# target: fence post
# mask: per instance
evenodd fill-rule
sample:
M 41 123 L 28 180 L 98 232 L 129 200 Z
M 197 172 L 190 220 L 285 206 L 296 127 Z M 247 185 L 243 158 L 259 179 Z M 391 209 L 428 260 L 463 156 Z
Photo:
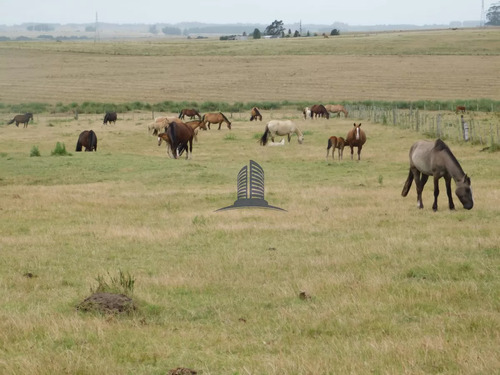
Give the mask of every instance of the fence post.
M 436 133 L 438 134 L 436 134 L 438 138 L 441 138 L 441 114 L 439 113 L 436 120 L 437 125 L 435 126 L 437 126 Z
M 465 116 L 461 115 L 461 120 L 463 133 L 463 137 L 466 142 L 469 140 L 469 127 L 468 123 L 464 121 L 464 117 Z

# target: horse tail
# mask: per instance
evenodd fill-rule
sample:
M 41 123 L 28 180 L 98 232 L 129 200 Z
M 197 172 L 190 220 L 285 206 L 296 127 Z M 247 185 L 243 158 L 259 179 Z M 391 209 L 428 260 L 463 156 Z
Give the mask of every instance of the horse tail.
M 404 197 L 406 197 L 411 187 L 414 177 L 414 176 L 410 168 L 409 174 L 402 191 L 401 195 Z
M 263 147 L 264 146 L 266 145 L 268 141 L 268 137 L 270 132 L 267 124 L 265 130 L 265 131 L 261 138 L 260 139 L 260 143 Z
M 330 138 L 328 139 L 327 148 L 327 152 L 331 147 L 332 149 L 333 144 L 332 142 L 332 138 Z
M 78 151 L 82 151 L 82 145 L 80 141 L 80 138 L 77 142 L 76 146 L 76 150 L 74 151 L 80 152 Z
M 94 151 L 93 150 L 97 151 L 97 139 L 96 134 L 92 131 L 94 130 L 90 130 L 88 134 L 88 143 L 90 151 Z
M 15 120 L 15 118 L 14 118 L 6 124 L 8 124 L 8 125 L 13 123 Z
M 178 118 L 182 119 L 183 110 L 181 110 L 179 114 Z
M 177 146 L 176 142 L 175 131 L 174 127 L 176 126 L 176 123 L 172 122 L 173 123 L 170 123 L 166 129 L 166 132 L 171 142 L 170 144 L 173 155 L 174 153 L 174 158 L 177 158 Z

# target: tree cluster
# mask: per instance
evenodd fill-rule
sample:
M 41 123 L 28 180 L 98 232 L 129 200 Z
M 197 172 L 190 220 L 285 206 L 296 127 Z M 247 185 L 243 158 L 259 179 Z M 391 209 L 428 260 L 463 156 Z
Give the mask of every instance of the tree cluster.
M 500 2 L 499 2 L 492 4 L 488 10 L 486 17 L 488 20 L 488 22 L 486 22 L 486 25 L 496 26 L 500 26 Z

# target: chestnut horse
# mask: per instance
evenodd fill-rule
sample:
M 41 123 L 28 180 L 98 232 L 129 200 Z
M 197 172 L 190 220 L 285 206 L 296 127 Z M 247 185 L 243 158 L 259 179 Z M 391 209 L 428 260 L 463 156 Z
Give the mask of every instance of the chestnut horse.
M 332 148 L 332 159 L 334 159 L 335 149 L 338 149 L 338 156 L 339 160 L 343 160 L 343 150 L 346 144 L 344 138 L 340 137 L 333 136 L 328 139 L 326 159 L 328 160 L 328 157 L 330 148 Z
M 262 116 L 258 108 L 257 107 L 253 107 L 251 111 L 251 114 L 250 121 L 257 120 L 257 119 L 261 121 L 262 121 Z
M 329 113 L 327 109 L 321 104 L 316 104 L 318 105 L 314 105 L 310 108 L 311 114 L 311 118 L 318 117 L 327 117 L 325 118 L 329 119 Z
M 459 198 L 465 209 L 469 210 L 473 208 L 473 201 L 470 178 L 465 174 L 457 160 L 449 148 L 440 138 L 433 142 L 429 141 L 418 141 L 411 146 L 409 154 L 410 164 L 409 174 L 402 191 L 402 197 L 407 196 L 413 180 L 415 181 L 417 192 L 417 204 L 420 209 L 423 209 L 422 196 L 422 192 L 429 176 L 433 176 L 434 182 L 434 202 L 432 207 L 435 212 L 438 208 L 437 201 L 439 193 L 439 178 L 444 177 L 450 210 L 455 209 L 452 197 L 451 186 L 451 178 L 455 181 L 457 187 L 455 193 Z
M 78 139 L 76 147 L 76 151 L 78 152 L 82 151 L 82 147 L 85 147 L 85 151 L 88 152 L 97 151 L 97 139 L 96 134 L 92 131 L 94 130 L 88 130 L 90 131 L 84 130 L 86 131 L 81 132 Z
M 464 106 L 457 106 L 456 109 L 456 111 L 454 112 L 458 113 L 460 112 L 465 113 L 466 111 L 466 107 Z
M 328 104 L 330 105 L 326 105 L 325 107 L 329 112 L 338 114 L 337 115 L 337 117 L 341 117 L 340 116 L 341 111 L 347 119 L 348 113 L 348 112 L 343 105 L 336 105 Z
M 190 159 L 192 152 L 192 146 L 194 134 L 194 130 L 189 126 L 183 123 L 179 124 L 175 122 L 171 122 L 167 127 L 166 132 L 170 140 L 170 148 L 173 155 L 176 160 L 181 154 L 186 149 L 186 159 Z
M 231 130 L 231 123 L 227 118 L 222 112 L 217 112 L 219 113 L 209 113 L 205 114 L 202 118 L 202 123 L 203 121 L 204 125 L 208 125 L 208 129 L 210 129 L 210 124 L 219 124 L 218 130 L 222 129 L 221 128 L 221 124 L 224 122 L 226 123 L 228 128 Z
M 182 109 L 180 112 L 178 117 L 183 120 L 185 116 L 189 116 L 192 120 L 196 115 L 200 121 L 201 120 L 201 116 L 196 109 Z
M 355 122 L 353 126 L 353 128 L 348 133 L 346 139 L 346 145 L 350 146 L 351 152 L 351 159 L 353 159 L 353 152 L 354 146 L 358 148 L 357 155 L 358 153 L 358 161 L 360 160 L 360 156 L 362 148 L 362 147 L 366 141 L 366 135 L 362 129 L 359 127 L 361 127 L 361 123 L 357 126 Z
M 17 115 L 11 120 L 6 124 L 11 124 L 15 122 L 17 128 L 19 125 L 19 123 L 23 123 L 23 127 L 26 129 L 31 118 L 32 121 L 33 119 L 33 114 L 31 113 L 26 113 L 23 115 Z

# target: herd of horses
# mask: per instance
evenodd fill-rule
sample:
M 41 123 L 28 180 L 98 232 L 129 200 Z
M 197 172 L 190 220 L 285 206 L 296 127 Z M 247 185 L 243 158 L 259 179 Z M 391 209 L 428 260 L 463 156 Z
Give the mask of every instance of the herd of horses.
M 454 211 L 455 207 L 452 196 L 451 180 L 455 180 L 456 188 L 455 193 L 465 209 L 469 210 L 473 208 L 474 203 L 472 195 L 471 180 L 464 171 L 450 149 L 440 138 L 435 141 L 418 141 L 411 146 L 409 153 L 410 166 L 408 175 L 401 193 L 403 197 L 407 196 L 414 180 L 416 187 L 418 208 L 423 209 L 422 193 L 429 176 L 433 176 L 434 184 L 434 202 L 432 207 L 435 212 L 438 208 L 439 180 L 444 177 L 449 209 Z M 159 117 L 147 127 L 149 131 L 158 136 L 158 146 L 165 142 L 167 146 L 167 152 L 169 156 L 176 159 L 186 152 L 186 159 L 191 159 L 193 142 L 196 138 L 199 129 L 208 130 L 211 124 L 218 124 L 219 131 L 224 122 L 231 131 L 231 122 L 222 112 L 212 113 L 207 113 L 202 116 L 194 109 L 183 109 L 177 117 Z M 335 159 L 335 150 L 338 150 L 338 159 L 342 161 L 344 147 L 349 146 L 351 150 L 351 160 L 354 155 L 354 148 L 357 148 L 358 162 L 361 158 L 361 150 L 367 139 L 365 132 L 361 128 L 361 124 L 354 123 L 353 127 L 347 134 L 346 138 L 335 136 L 328 137 L 326 159 L 332 149 L 332 159 Z M 279 143 L 275 143 L 275 136 L 287 137 L 289 143 L 293 134 L 297 135 L 298 143 L 302 144 L 304 140 L 304 134 L 292 120 L 271 120 L 266 124 L 264 132 L 258 142 L 264 146 L 270 144 L 282 146 L 284 139 Z M 326 105 L 318 104 L 303 109 L 304 119 L 322 117 L 328 119 L 330 113 L 344 113 L 346 118 L 349 112 L 341 105 Z M 97 136 L 93 130 L 85 130 L 80 133 L 76 147 L 77 152 L 84 148 L 88 152 L 97 151 Z M 33 117 L 33 113 L 27 113 L 13 117 L 7 124 L 16 123 L 17 127 L 21 122 L 26 128 Z M 106 112 L 103 123 L 116 123 L 117 117 L 116 112 Z M 262 116 L 258 108 L 254 107 L 251 111 L 250 121 L 257 120 L 262 121 Z M 185 115 L 199 120 L 184 122 Z M 457 106 L 456 112 L 465 112 L 465 106 Z

